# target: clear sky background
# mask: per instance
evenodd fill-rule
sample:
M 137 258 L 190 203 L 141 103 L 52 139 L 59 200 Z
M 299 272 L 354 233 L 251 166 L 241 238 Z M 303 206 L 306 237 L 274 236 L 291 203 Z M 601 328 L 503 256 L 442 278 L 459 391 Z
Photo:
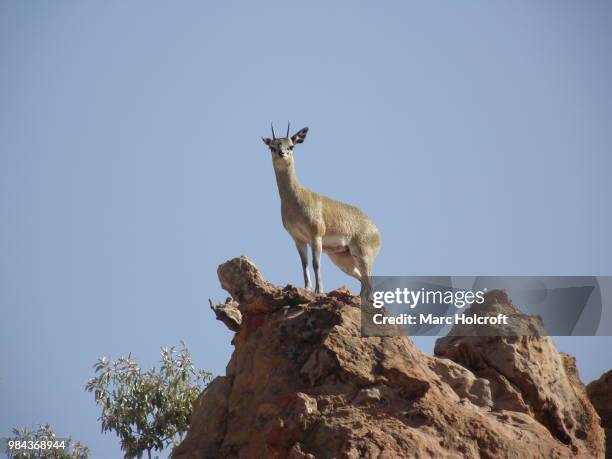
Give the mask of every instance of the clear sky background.
M 379 226 L 384 241 L 374 273 L 393 275 L 612 275 L 612 179 L 612 3 L 603 1 L 293 2 L 18 1 L 0 0 L 0 311 L 0 436 L 8 435 L 10 426 L 50 422 L 60 435 L 71 435 L 89 445 L 95 458 L 120 457 L 117 438 L 99 433 L 98 409 L 84 387 L 97 356 L 134 354 L 145 367 L 157 363 L 160 346 L 186 341 L 198 366 L 222 375 L 232 349 L 230 332 L 214 319 L 206 300 L 226 298 L 215 277 L 218 264 L 235 256 L 247 254 L 273 283 L 302 285 L 301 269 L 294 245 L 282 226 L 270 155 L 260 138 L 268 135 L 271 119 L 282 133 L 289 118 L 295 129 L 310 126 L 307 141 L 296 150 L 297 172 L 304 185 L 363 208 Z M 582 377 L 587 383 L 612 366 L 611 338 L 558 338 L 559 348 L 577 356 Z M 322 266 L 326 288 L 359 287 L 325 259 Z M 423 350 L 431 351 L 432 339 L 416 339 Z

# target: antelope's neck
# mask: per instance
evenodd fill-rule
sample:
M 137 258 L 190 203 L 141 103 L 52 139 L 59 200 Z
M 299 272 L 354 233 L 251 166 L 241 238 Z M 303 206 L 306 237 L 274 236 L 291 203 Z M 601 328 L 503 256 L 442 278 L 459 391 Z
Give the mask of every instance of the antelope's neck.
M 293 200 L 297 199 L 301 188 L 301 186 L 297 178 L 294 165 L 293 163 L 284 168 L 278 167 L 274 167 L 279 193 L 281 201 Z

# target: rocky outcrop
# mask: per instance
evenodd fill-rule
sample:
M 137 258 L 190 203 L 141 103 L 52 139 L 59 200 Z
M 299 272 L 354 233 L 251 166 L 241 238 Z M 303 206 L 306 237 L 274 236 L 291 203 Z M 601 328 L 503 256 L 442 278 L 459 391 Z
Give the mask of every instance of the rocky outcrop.
M 242 315 L 238 307 L 238 303 L 229 298 L 227 298 L 225 303 L 215 304 L 210 300 L 209 301 L 211 310 L 213 311 L 217 319 L 223 322 L 230 330 L 235 332 L 239 331 L 242 321 Z
M 234 299 L 225 303 L 232 316 L 234 307 L 240 312 L 241 322 L 229 321 L 237 331 L 233 340 L 235 349 L 224 375 L 214 379 L 196 401 L 188 434 L 172 455 L 176 459 L 233 458 L 398 458 L 439 457 L 446 458 L 603 457 L 603 432 L 570 357 L 557 352 L 549 338 L 531 336 L 520 339 L 506 336 L 466 337 L 454 336 L 438 340 L 435 357 L 420 353 L 408 337 L 361 337 L 359 299 L 343 288 L 321 296 L 292 286 L 281 288 L 267 282 L 252 262 L 242 256 L 219 266 L 218 274 L 222 285 Z M 488 299 L 510 308 L 508 299 L 497 293 Z
M 601 418 L 601 424 L 605 430 L 606 440 L 606 449 L 607 453 L 606 458 L 612 458 L 612 369 L 602 375 L 599 379 L 588 384 L 587 391 L 589 398 L 597 412 Z
M 548 429 L 555 438 L 566 445 L 576 445 L 583 441 L 592 444 L 601 441 L 601 433 L 598 429 L 590 430 L 590 426 L 598 420 L 579 378 L 573 357 L 557 352 L 550 337 L 546 336 L 451 336 L 458 332 L 452 330 L 449 336 L 438 339 L 434 351 L 436 356 L 449 358 L 469 370 L 475 375 L 489 380 L 497 399 L 502 403 L 496 408 L 516 410 L 527 413 Z M 503 291 L 496 290 L 488 293 L 483 304 L 468 308 L 466 314 L 477 312 L 481 315 L 503 313 L 513 315 L 513 327 L 530 333 L 534 328 L 534 317 L 516 314 L 518 310 Z M 487 335 L 493 335 L 496 327 L 492 326 L 487 329 Z

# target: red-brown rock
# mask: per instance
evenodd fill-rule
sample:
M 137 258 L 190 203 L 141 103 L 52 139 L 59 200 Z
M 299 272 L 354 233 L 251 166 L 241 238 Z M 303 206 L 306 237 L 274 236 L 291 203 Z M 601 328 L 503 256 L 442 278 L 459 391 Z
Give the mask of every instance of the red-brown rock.
M 598 379 L 588 384 L 587 391 L 589 398 L 594 407 L 601 418 L 601 424 L 605 430 L 606 440 L 606 448 L 607 453 L 606 458 L 612 458 L 612 370 L 609 370 Z
M 419 352 L 408 337 L 360 337 L 360 299 L 341 289 L 320 296 L 294 287 L 279 288 L 267 282 L 249 260 L 243 257 L 221 264 L 218 273 L 223 286 L 238 304 L 243 320 L 233 340 L 235 349 L 224 376 L 217 377 L 196 400 L 189 433 L 173 454 L 174 459 L 243 458 L 337 459 L 344 458 L 528 458 L 603 457 L 603 433 L 598 419 L 568 358 L 557 352 L 548 338 L 532 337 L 525 341 L 491 337 L 469 337 L 466 342 L 455 341 L 440 344 L 436 350 L 446 358 L 433 357 Z M 502 360 L 498 362 L 487 346 L 494 347 Z

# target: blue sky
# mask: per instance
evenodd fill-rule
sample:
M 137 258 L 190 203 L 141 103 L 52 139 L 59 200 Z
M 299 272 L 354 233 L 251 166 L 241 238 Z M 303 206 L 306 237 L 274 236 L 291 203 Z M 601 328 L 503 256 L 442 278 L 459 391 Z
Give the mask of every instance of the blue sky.
M 221 375 L 231 353 L 230 332 L 213 319 L 206 300 L 226 298 L 216 279 L 216 265 L 236 255 L 247 254 L 272 282 L 301 284 L 301 272 L 294 244 L 281 226 L 279 203 L 269 154 L 261 141 L 273 119 L 282 133 L 287 119 L 296 128 L 310 126 L 309 138 L 296 151 L 297 172 L 305 186 L 362 207 L 378 224 L 384 240 L 374 273 L 387 275 L 612 275 L 612 215 L 610 211 L 612 148 L 612 4 L 603 1 L 429 2 L 278 2 L 36 1 L 0 0 L 0 287 L 2 366 L 0 374 L 0 436 L 8 434 L 9 426 L 48 422 L 62 435 L 72 435 L 91 447 L 94 457 L 119 457 L 117 438 L 100 434 L 93 398 L 83 390 L 97 356 L 133 353 L 145 366 L 157 362 L 159 347 L 186 340 L 197 365 Z M 558 338 L 558 347 L 577 356 L 583 380 L 590 381 L 612 366 L 610 338 Z M 324 258 L 323 275 L 327 290 L 344 284 L 359 288 Z M 422 349 L 431 350 L 432 339 L 416 339 Z

